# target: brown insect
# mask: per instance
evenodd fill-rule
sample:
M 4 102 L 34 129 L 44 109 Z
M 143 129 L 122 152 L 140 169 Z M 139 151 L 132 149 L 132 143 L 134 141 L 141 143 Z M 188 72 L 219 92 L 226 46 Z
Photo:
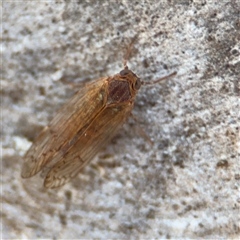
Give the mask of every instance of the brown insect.
M 82 89 L 68 102 L 62 107 L 49 124 L 42 131 L 25 155 L 24 159 L 24 163 L 21 176 L 24 178 L 28 178 L 38 173 L 39 171 L 49 169 L 44 182 L 45 188 L 53 188 L 62 186 L 78 175 L 78 174 L 120 129 L 133 109 L 135 96 L 142 85 L 155 84 L 163 80 L 176 75 L 176 72 L 155 81 L 147 83 L 141 81 L 138 76 L 128 69 L 126 57 L 125 57 L 123 70 L 113 76 L 100 78 Z M 130 51 L 128 49 L 128 56 Z

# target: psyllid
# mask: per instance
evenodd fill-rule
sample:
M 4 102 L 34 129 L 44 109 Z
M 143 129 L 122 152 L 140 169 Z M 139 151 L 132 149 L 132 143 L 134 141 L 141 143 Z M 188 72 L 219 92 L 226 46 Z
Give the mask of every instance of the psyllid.
M 127 57 L 125 57 L 124 64 L 124 68 L 119 73 L 109 77 L 103 77 L 92 82 L 80 90 L 62 107 L 51 121 L 42 131 L 25 155 L 21 177 L 26 178 L 31 177 L 44 169 L 48 171 L 44 181 L 45 188 L 53 188 L 62 186 L 78 175 L 78 174 L 94 157 L 115 135 L 119 131 L 134 107 L 134 101 L 139 89 L 144 85 L 156 84 L 163 80 L 167 79 L 176 75 L 176 72 L 152 82 L 144 82 L 134 73 L 127 67 Z M 129 56 L 129 48 L 127 54 Z

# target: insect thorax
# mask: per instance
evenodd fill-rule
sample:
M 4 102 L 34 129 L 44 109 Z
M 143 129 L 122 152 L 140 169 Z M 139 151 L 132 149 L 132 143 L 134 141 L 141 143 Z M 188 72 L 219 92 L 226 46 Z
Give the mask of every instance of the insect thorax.
M 141 86 L 141 81 L 138 76 L 128 69 L 127 65 L 120 73 L 115 75 L 108 80 L 108 103 L 121 103 L 128 102 L 134 98 Z
M 111 103 L 120 103 L 125 102 L 131 99 L 132 97 L 129 85 L 129 82 L 115 79 L 114 79 L 109 82 L 108 91 L 109 91 L 108 98 L 108 102 Z

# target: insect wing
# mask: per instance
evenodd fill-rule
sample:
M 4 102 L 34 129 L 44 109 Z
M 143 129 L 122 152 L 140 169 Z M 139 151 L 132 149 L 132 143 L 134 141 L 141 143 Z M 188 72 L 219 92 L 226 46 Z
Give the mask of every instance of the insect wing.
M 102 78 L 88 85 L 75 94 L 71 100 L 64 105 L 51 121 L 48 126 L 45 127 L 24 157 L 24 163 L 21 176 L 25 178 L 31 177 L 37 173 L 45 166 L 52 167 L 60 158 L 58 157 L 65 154 L 74 143 L 74 142 L 85 128 L 92 120 L 92 118 L 104 108 L 105 88 L 107 78 Z
M 100 112 L 89 126 L 83 133 L 76 142 L 75 145 L 70 148 L 62 158 L 62 159 L 55 164 L 51 169 L 48 174 L 45 180 L 44 185 L 45 187 L 50 188 L 58 187 L 68 182 L 73 178 L 89 163 L 99 150 L 101 150 L 106 144 L 119 130 L 132 110 L 134 103 L 128 102 L 124 104 L 110 105 L 105 108 Z

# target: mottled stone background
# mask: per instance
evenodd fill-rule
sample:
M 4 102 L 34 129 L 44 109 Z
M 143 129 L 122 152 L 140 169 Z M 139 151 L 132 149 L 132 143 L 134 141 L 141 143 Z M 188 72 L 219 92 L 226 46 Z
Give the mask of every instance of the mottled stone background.
M 183 238 L 187 239 L 200 238 L 238 238 L 240 233 L 240 216 L 239 212 L 240 198 L 240 145 L 239 141 L 240 103 L 239 96 L 240 82 L 240 1 L 175 0 L 103 1 L 61 1 L 3 2 L 1 7 L 2 15 L 1 113 L 2 169 L 2 239 L 34 239 L 43 238 L 56 239 L 91 238 L 124 238 L 128 239 L 151 238 Z M 134 45 L 128 65 L 144 81 L 155 80 L 174 71 L 178 72 L 177 76 L 160 84 L 142 88 L 137 97 L 134 112 L 140 126 L 155 143 L 152 147 L 141 135 L 138 126 L 130 119 L 119 134 L 111 142 L 75 180 L 61 188 L 50 191 L 42 188 L 42 179 L 38 177 L 23 180 L 20 176 L 23 155 L 39 132 L 70 97 L 85 84 L 100 77 L 113 75 L 122 69 L 123 56 L 132 38 L 138 34 L 138 39 Z

